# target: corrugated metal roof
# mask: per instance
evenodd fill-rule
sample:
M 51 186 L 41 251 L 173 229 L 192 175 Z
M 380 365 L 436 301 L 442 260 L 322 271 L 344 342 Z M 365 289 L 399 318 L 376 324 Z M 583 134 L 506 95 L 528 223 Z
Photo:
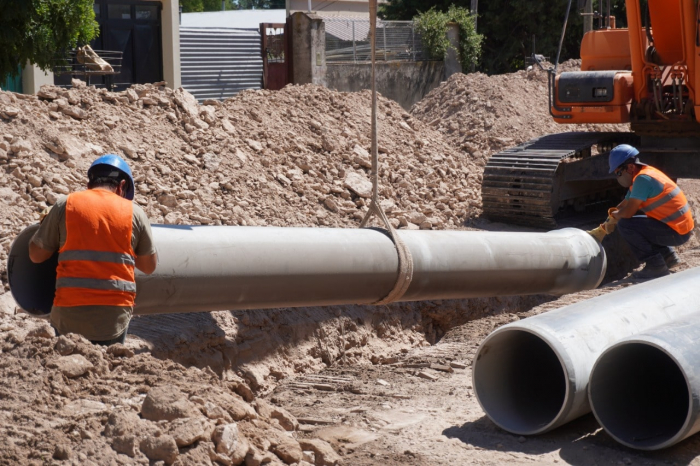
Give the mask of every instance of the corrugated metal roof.
M 224 99 L 232 96 L 245 89 L 258 89 L 262 88 L 263 65 L 261 53 L 261 38 L 258 30 L 233 29 L 229 28 L 180 28 L 180 42 L 182 86 L 199 100 L 212 99 Z

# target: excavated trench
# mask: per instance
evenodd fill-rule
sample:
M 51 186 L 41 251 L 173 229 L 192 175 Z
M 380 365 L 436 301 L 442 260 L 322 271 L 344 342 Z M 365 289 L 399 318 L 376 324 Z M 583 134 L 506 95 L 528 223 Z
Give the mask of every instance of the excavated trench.
M 415 347 L 434 345 L 451 329 L 488 316 L 525 313 L 542 304 L 557 299 L 550 295 L 530 295 L 457 300 L 411 302 L 380 306 L 357 305 L 163 315 L 134 317 L 129 334 L 139 338 L 129 343 L 138 351 L 149 351 L 158 359 L 169 359 L 189 367 L 209 367 L 223 378 L 239 376 L 245 378 L 254 391 L 264 393 L 274 388 L 278 380 L 319 371 L 328 366 L 359 366 L 390 362 L 399 354 Z M 621 278 L 638 265 L 619 235 L 615 234 L 606 239 L 605 246 L 609 264 L 604 283 Z

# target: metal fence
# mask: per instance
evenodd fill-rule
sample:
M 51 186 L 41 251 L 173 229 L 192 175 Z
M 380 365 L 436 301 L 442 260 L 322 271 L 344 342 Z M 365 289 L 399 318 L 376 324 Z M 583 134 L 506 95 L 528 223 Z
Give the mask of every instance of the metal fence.
M 370 27 L 370 21 L 353 19 L 337 18 L 325 18 L 326 48 L 326 63 L 353 62 L 367 62 L 371 60 Z M 413 21 L 384 21 L 378 20 L 376 38 L 376 61 L 415 61 L 426 60 L 428 56 L 424 53 L 421 35 L 416 31 Z
M 199 100 L 212 99 L 225 99 L 247 89 L 260 89 L 262 85 L 263 69 L 260 31 L 256 29 L 206 28 L 190 28 L 180 27 L 180 45 L 182 86 Z

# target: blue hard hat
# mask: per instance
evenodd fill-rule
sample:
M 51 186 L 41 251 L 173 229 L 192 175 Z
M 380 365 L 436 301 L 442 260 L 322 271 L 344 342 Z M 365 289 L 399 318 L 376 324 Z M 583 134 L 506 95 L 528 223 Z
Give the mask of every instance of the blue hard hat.
M 133 177 L 129 166 L 120 156 L 113 154 L 107 154 L 96 159 L 88 170 L 88 178 L 91 179 L 91 175 L 94 169 L 99 166 L 109 166 L 115 168 L 123 174 L 128 181 L 125 198 L 132 201 L 134 197 L 135 187 Z
M 612 173 L 618 168 L 625 162 L 630 159 L 636 159 L 639 152 L 636 148 L 630 145 L 626 144 L 622 144 L 617 146 L 610 152 L 609 157 L 609 165 L 610 169 L 609 173 Z

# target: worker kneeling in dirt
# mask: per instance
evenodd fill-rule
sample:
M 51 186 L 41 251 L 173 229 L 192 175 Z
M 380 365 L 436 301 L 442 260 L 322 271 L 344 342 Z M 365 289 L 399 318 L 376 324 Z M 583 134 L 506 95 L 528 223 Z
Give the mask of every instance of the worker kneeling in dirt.
M 686 243 L 690 239 L 694 225 L 690 207 L 684 194 L 676 183 L 659 170 L 640 162 L 638 157 L 639 151 L 630 145 L 623 144 L 614 148 L 609 155 L 610 173 L 615 173 L 620 184 L 630 189 L 624 200 L 615 208 L 610 209 L 609 218 L 605 225 L 613 226 L 606 228 L 610 234 L 616 223 L 619 232 L 631 247 L 635 255 L 645 266 L 642 270 L 633 274 L 633 278 L 648 279 L 669 275 L 669 269 L 678 265 L 680 260 L 673 247 Z
M 156 269 L 157 259 L 149 221 L 143 210 L 132 202 L 134 195 L 134 181 L 128 165 L 120 156 L 109 154 L 95 160 L 88 171 L 88 189 L 68 195 L 57 202 L 42 221 L 41 225 L 29 244 L 29 258 L 36 263 L 46 261 L 58 250 L 56 290 L 50 317 L 51 323 L 59 334 L 78 333 L 94 343 L 105 345 L 124 343 L 133 309 L 136 292 L 134 267 L 149 275 Z

